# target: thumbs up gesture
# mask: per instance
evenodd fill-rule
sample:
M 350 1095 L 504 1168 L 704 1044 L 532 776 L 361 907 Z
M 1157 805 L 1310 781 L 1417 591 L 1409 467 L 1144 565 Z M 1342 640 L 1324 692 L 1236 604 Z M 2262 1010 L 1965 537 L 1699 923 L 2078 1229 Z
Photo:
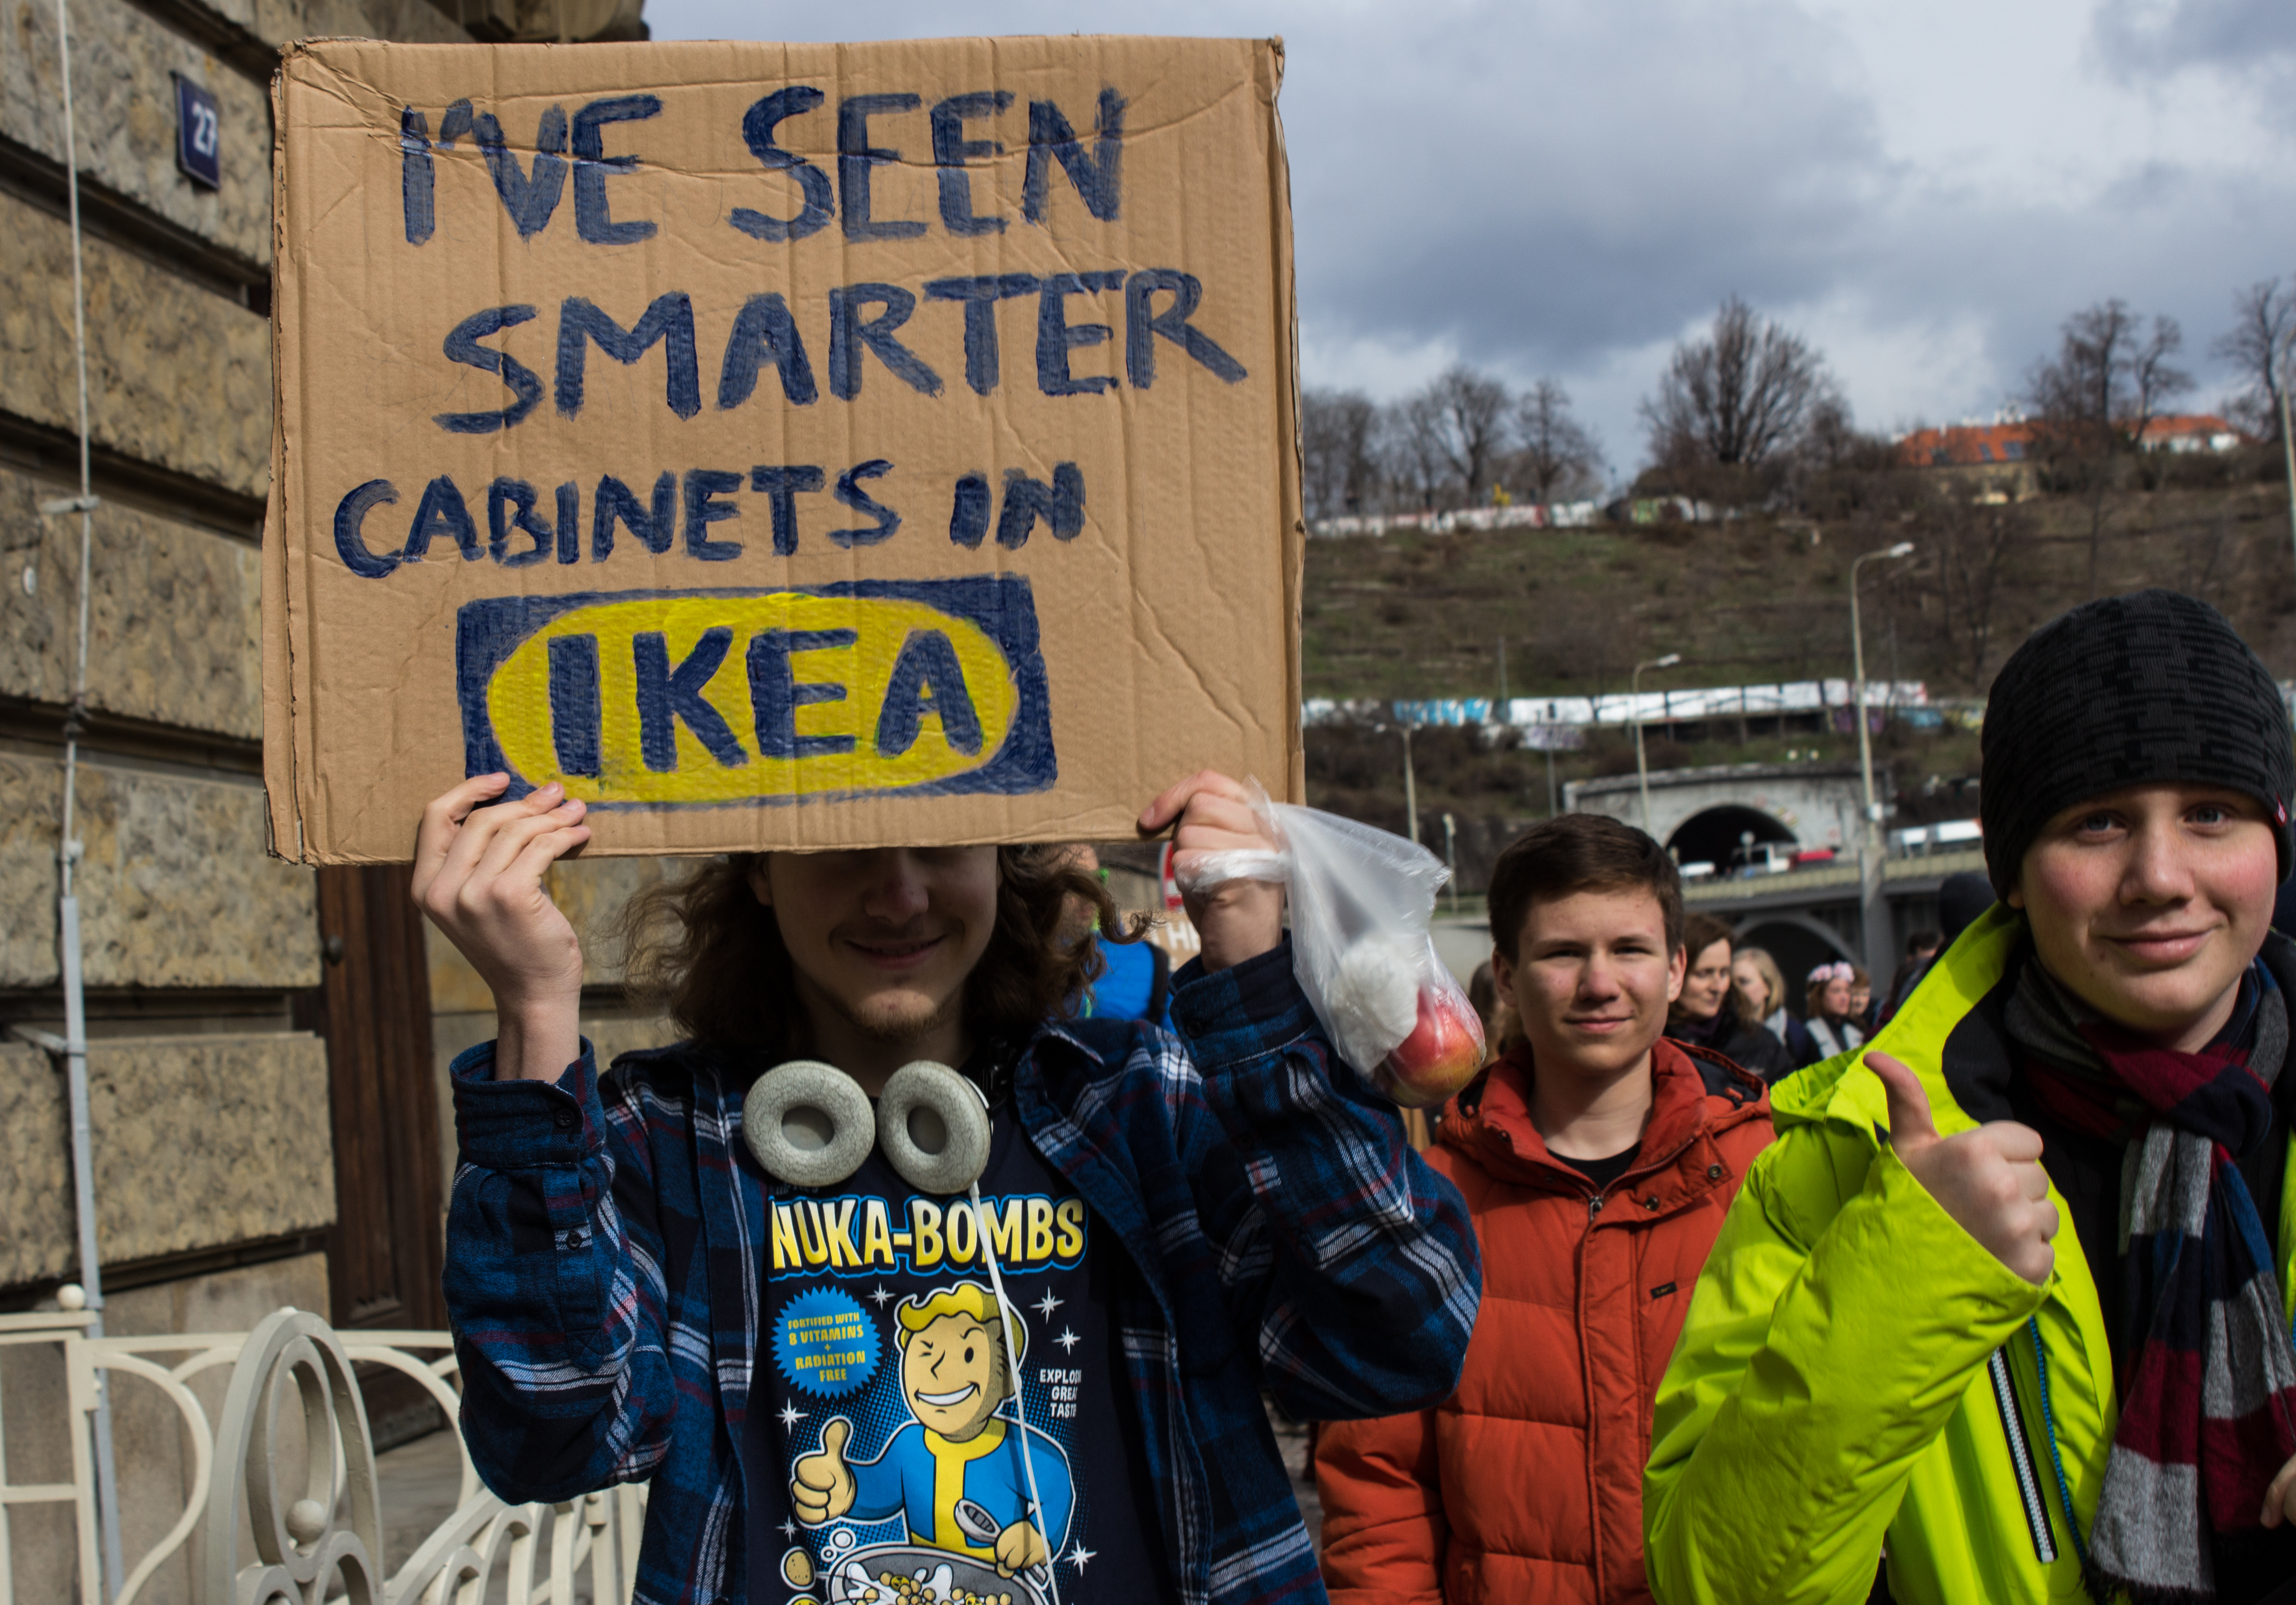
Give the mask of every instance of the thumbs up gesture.
M 843 1454 L 852 1429 L 849 1421 L 840 1417 L 828 1423 L 823 1434 L 820 1451 L 796 1461 L 789 1494 L 798 1521 L 808 1526 L 816 1526 L 846 1514 L 856 1498 L 856 1481 Z
M 2040 1162 L 2043 1142 L 2037 1131 L 2016 1122 L 1997 1121 L 1945 1138 L 1938 1134 L 1925 1092 L 1915 1072 L 1886 1053 L 1867 1053 L 1863 1062 L 1882 1080 L 1887 1095 L 1890 1144 L 1906 1167 L 1954 1220 L 2013 1272 L 2036 1285 L 2046 1282 L 2054 1264 L 2052 1240 L 2059 1229 L 2059 1212 L 2048 1198 L 2048 1180 Z

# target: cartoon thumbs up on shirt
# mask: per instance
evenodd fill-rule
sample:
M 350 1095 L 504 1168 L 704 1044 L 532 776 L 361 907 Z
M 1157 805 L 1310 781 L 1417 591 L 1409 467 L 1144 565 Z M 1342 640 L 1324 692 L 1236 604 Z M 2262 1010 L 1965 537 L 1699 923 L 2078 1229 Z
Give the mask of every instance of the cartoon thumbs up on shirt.
M 845 1515 L 856 1498 L 856 1481 L 843 1454 L 851 1432 L 850 1423 L 841 1417 L 832 1421 L 823 1431 L 820 1452 L 800 1458 L 795 1463 L 789 1494 L 797 1520 L 808 1526 L 816 1526 Z

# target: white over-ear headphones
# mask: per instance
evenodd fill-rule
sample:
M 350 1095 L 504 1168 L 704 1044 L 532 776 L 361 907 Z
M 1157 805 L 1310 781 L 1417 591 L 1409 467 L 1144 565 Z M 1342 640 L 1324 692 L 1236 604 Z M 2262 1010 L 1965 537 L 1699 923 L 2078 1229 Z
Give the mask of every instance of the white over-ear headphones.
M 905 1065 L 889 1079 L 873 1117 L 868 1097 L 851 1076 L 824 1062 L 801 1060 L 783 1063 L 757 1079 L 743 1101 L 743 1138 L 767 1173 L 783 1182 L 808 1189 L 832 1185 L 853 1175 L 875 1146 L 905 1180 L 922 1191 L 943 1196 L 967 1191 L 977 1182 L 988 1159 L 990 1124 L 986 1096 L 978 1086 L 945 1065 L 922 1060 Z

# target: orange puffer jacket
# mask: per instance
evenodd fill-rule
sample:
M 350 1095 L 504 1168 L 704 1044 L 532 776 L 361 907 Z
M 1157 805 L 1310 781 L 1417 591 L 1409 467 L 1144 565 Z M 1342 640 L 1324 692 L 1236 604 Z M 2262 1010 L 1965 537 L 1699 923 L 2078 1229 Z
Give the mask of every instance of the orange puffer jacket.
M 1587 1178 L 1553 1159 L 1529 1118 L 1529 1050 L 1518 1044 L 1447 1109 L 1431 1162 L 1457 1184 L 1470 1207 L 1484 1257 L 1483 1298 L 1457 1392 L 1433 1411 L 1321 1428 L 1316 1465 L 1324 1512 L 1324 1575 L 1336 1605 L 1479 1605 L 1479 1601 L 1645 1602 L 1641 1488 L 1655 1396 L 1702 1266 L 1750 1164 L 1772 1138 L 1767 1093 L 1759 1079 L 1728 1061 L 1661 1038 L 1654 1049 L 1653 1104 L 1636 1164 L 1598 1197 Z

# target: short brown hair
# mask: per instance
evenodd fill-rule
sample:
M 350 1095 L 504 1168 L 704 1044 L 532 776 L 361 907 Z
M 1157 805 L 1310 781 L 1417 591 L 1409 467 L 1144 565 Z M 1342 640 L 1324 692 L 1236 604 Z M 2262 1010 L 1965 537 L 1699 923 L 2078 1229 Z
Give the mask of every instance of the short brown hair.
M 1711 914 L 1700 911 L 1686 913 L 1684 923 L 1682 944 L 1688 955 L 1693 959 L 1718 942 L 1731 944 L 1734 954 L 1736 943 L 1734 932 L 1726 923 Z
M 626 983 L 634 995 L 665 1008 L 681 1031 L 697 1039 L 764 1054 L 758 1070 L 808 1050 L 805 1014 L 795 989 L 792 965 L 772 910 L 758 902 L 749 878 L 758 854 L 736 854 L 706 862 L 681 881 L 659 883 L 633 899 L 621 916 Z M 1119 915 L 1098 875 L 1078 866 L 1069 845 L 999 846 L 996 915 L 988 946 L 965 982 L 965 1023 L 980 1036 L 1029 1031 L 1041 1021 L 1071 1014 L 1103 967 L 1096 941 L 1078 933 L 1072 898 L 1090 908 L 1102 932 L 1118 943 L 1139 940 L 1150 924 L 1147 915 Z
M 1490 875 L 1488 902 L 1492 938 L 1496 949 L 1513 962 L 1521 928 L 1533 905 L 1588 892 L 1648 891 L 1660 904 L 1669 954 L 1683 947 L 1685 913 L 1679 872 L 1667 852 L 1647 833 L 1603 815 L 1577 813 L 1560 815 L 1531 828 L 1500 853 Z

